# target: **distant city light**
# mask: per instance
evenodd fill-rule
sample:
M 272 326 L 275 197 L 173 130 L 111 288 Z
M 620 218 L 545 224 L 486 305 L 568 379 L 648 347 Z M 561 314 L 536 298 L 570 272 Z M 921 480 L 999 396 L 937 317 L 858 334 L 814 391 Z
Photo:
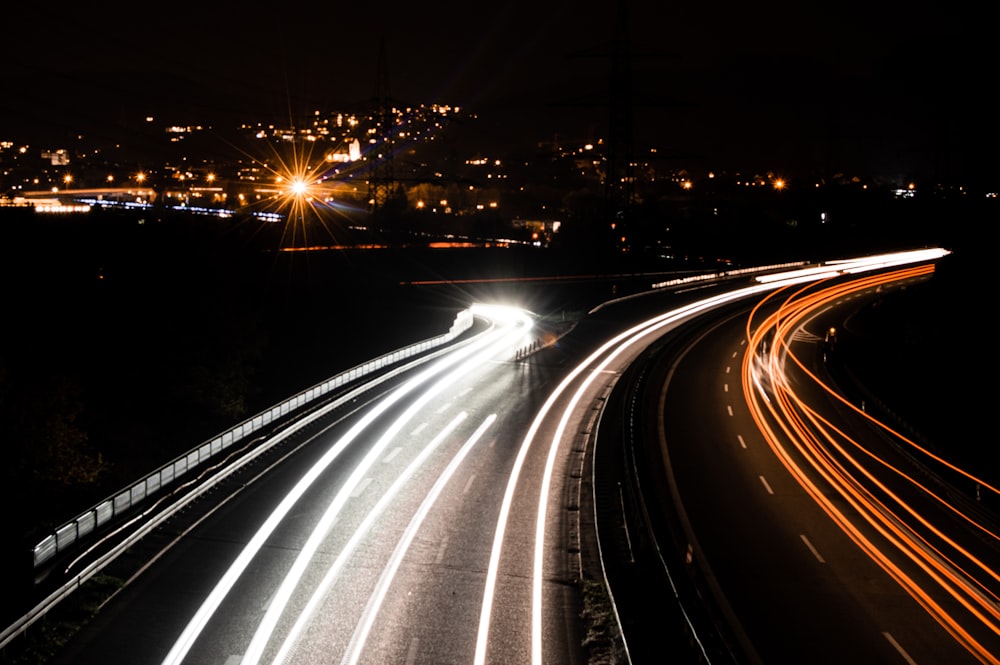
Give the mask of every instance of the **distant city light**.
M 179 202 L 190 212 L 203 202 L 217 211 L 232 201 L 243 215 L 264 208 L 276 218 L 299 224 L 333 213 L 346 217 L 364 210 L 365 197 L 357 185 L 371 186 L 361 167 L 396 152 L 389 142 L 382 148 L 384 126 L 411 145 L 436 139 L 432 134 L 443 127 L 442 117 L 458 114 L 458 108 L 444 105 L 393 108 L 373 129 L 374 115 L 314 111 L 302 122 L 246 122 L 239 126 L 243 138 L 255 144 L 265 141 L 274 152 L 266 158 L 243 153 L 250 163 L 236 155 L 232 163 L 203 158 L 196 153 L 156 165 L 145 164 L 150 170 L 137 173 L 114 152 L 128 150 L 129 146 L 57 148 L 22 145 L 12 141 L 0 141 L 6 191 L 36 196 L 57 194 L 65 202 L 87 196 L 121 205 L 124 189 L 115 189 L 115 184 L 140 185 L 164 202 Z M 427 160 L 409 159 L 395 168 L 391 178 L 398 181 L 402 202 L 411 209 L 459 216 L 491 209 L 515 210 L 515 215 L 534 215 L 557 208 L 557 202 L 542 199 L 536 183 L 527 184 L 534 161 L 487 156 L 473 147 L 470 155 L 455 161 L 483 171 L 472 185 L 470 178 L 459 178 Z M 655 196 L 662 183 L 703 196 L 727 195 L 723 187 L 789 189 L 789 181 L 776 176 L 776 170 L 691 173 L 684 168 L 660 168 L 637 159 L 635 175 L 623 175 L 615 182 L 636 186 L 636 196 Z M 552 171 L 556 189 L 562 178 L 604 179 L 608 139 L 597 136 L 583 141 L 552 140 L 540 143 L 566 172 Z M 190 138 L 212 127 L 180 122 L 157 127 L 164 142 Z M 864 183 L 861 177 L 838 174 L 836 180 L 813 182 L 816 189 L 850 181 L 864 189 L 878 189 L 878 183 Z M 897 198 L 916 197 L 916 182 L 884 187 Z M 946 191 L 940 183 L 920 193 L 932 195 Z M 947 193 L 968 193 L 962 186 L 948 185 Z M 153 125 L 159 120 L 152 114 L 139 117 Z M 1000 191 L 987 191 L 979 195 L 994 200 Z M 721 216 L 720 208 L 709 207 L 709 214 Z M 11 205 L 12 197 L 5 194 L 2 205 Z M 366 137 L 376 149 L 368 151 Z M 628 225 L 618 222 L 620 232 Z M 821 224 L 829 222 L 821 213 Z

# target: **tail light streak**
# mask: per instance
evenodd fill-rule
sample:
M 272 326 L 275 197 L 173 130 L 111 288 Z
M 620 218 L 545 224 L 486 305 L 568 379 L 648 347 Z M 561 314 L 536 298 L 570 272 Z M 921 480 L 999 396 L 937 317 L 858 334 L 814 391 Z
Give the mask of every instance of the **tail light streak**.
M 871 288 L 931 273 L 934 265 L 922 265 L 832 285 L 813 292 L 802 289 L 787 296 L 772 314 L 755 323 L 753 313 L 747 325 L 748 350 L 743 359 L 743 389 L 752 416 L 772 451 L 819 507 L 871 558 L 960 643 L 982 663 L 1000 663 L 1000 656 L 989 647 L 984 635 L 1000 636 L 1000 599 L 997 594 L 1000 574 L 953 538 L 914 505 L 889 487 L 886 480 L 862 463 L 866 460 L 896 479 L 902 479 L 928 499 L 976 529 L 979 534 L 996 544 L 1000 538 L 911 474 L 874 454 L 826 419 L 800 397 L 784 369 L 789 361 L 807 378 L 860 417 L 868 420 L 909 450 L 947 466 L 991 492 L 999 491 L 942 459 L 850 403 L 808 369 L 791 349 L 792 337 L 804 325 L 804 321 L 834 301 Z M 818 487 L 817 477 L 853 510 L 839 509 L 829 491 Z M 941 600 L 942 594 L 969 614 L 962 617 Z M 773 335 L 773 341 L 767 346 L 764 340 Z

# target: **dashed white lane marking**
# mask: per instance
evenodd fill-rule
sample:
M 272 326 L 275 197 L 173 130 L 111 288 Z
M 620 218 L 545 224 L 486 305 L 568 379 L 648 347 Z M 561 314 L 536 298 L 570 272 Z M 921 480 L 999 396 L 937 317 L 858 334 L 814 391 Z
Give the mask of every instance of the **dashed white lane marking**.
M 360 481 L 350 495 L 352 498 L 356 498 L 362 494 L 364 490 L 371 481 L 371 478 L 365 478 L 361 481 Z
M 440 564 L 444 558 L 448 543 L 448 537 L 444 536 L 439 546 L 435 561 L 436 564 Z
M 766 490 L 769 494 L 773 495 L 774 493 L 772 489 L 763 475 L 762 474 L 759 478 Z
M 419 638 L 413 638 L 410 644 L 407 652 L 406 661 L 405 660 L 406 665 L 413 665 L 416 661 L 417 654 L 419 645 Z
M 801 534 L 800 536 L 802 540 L 809 549 L 820 563 L 825 563 L 825 560 L 823 558 L 805 535 Z

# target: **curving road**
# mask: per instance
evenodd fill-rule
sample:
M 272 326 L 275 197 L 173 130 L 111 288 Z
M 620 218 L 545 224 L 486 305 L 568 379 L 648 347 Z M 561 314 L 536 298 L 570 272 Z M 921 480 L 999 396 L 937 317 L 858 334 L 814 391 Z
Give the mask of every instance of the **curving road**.
M 865 300 L 928 276 L 934 267 L 925 264 L 857 276 L 834 274 L 811 284 L 792 283 L 758 300 L 702 318 L 651 356 L 633 389 L 641 432 L 619 464 L 634 463 L 642 499 L 630 527 L 653 532 L 657 549 L 641 552 L 649 575 L 667 576 L 688 615 L 670 619 L 703 641 L 713 661 L 761 663 L 997 663 L 1000 656 L 997 592 L 1000 549 L 994 518 L 978 508 L 969 491 L 977 482 L 869 416 L 861 405 L 846 400 L 826 369 L 836 361 L 836 331 Z M 630 619 L 636 650 L 650 656 L 656 645 L 649 624 L 635 611 Z M 634 595 L 626 570 L 618 594 L 627 601 Z M 965 483 L 947 484 L 952 476 Z
M 704 660 L 741 659 L 764 662 L 864 662 L 877 653 L 888 661 L 908 653 L 935 655 L 924 662 L 964 662 L 970 651 L 934 636 L 943 630 L 841 531 L 781 462 L 760 424 L 779 419 L 751 401 L 760 361 L 742 366 L 741 357 L 763 359 L 762 340 L 783 351 L 776 362 L 789 377 L 791 338 L 828 325 L 827 316 L 756 340 L 747 354 L 746 315 L 753 304 L 790 285 L 932 259 L 923 254 L 759 280 L 742 277 L 696 285 L 678 283 L 641 298 L 609 303 L 553 345 L 529 356 L 521 352 L 538 338 L 529 316 L 512 308 L 482 308 L 484 332 L 368 388 L 170 522 L 119 564 L 135 573 L 55 663 L 586 663 L 594 654 L 583 611 L 592 609 L 584 581 L 611 588 L 610 612 L 624 629 L 624 640 L 607 639 L 620 658 L 642 663 L 664 648 Z M 606 403 L 642 416 L 657 437 L 652 456 L 620 433 L 638 431 L 610 417 Z M 884 604 L 893 607 L 892 622 L 874 623 L 869 615 Z M 631 522 L 640 493 L 655 510 Z M 664 389 L 634 391 L 634 372 L 642 372 L 644 386 Z M 617 450 L 626 450 L 633 467 L 622 472 Z M 650 639 L 648 621 L 666 621 Z M 928 651 L 917 650 L 913 635 L 924 636 Z M 620 383 L 635 397 L 622 402 Z M 754 322 L 753 336 L 769 326 Z M 644 557 L 658 550 L 652 567 Z
M 484 333 L 364 394 L 294 444 L 294 448 L 246 473 L 240 485 L 195 520 L 178 517 L 172 531 L 184 537 L 175 541 L 161 534 L 145 546 L 170 545 L 108 604 L 96 620 L 60 657 L 61 662 L 237 663 L 338 661 L 345 662 L 470 662 L 482 642 L 488 653 L 516 663 L 527 653 L 525 617 L 521 550 L 513 545 L 491 570 L 492 546 L 504 484 L 517 453 L 516 436 L 533 410 L 521 397 L 541 392 L 545 375 L 511 359 L 530 340 L 530 319 L 517 311 L 480 313 L 494 324 Z M 484 585 L 489 574 L 496 579 L 491 622 L 479 629 Z M 567 653 L 580 644 L 576 636 L 556 635 Z M 513 514 L 511 533 L 531 532 Z

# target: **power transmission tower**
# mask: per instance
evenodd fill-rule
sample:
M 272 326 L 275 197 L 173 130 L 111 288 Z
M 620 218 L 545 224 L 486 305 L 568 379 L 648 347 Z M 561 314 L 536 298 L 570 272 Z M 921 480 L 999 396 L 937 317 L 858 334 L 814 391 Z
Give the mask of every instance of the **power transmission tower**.
M 618 0 L 614 32 L 610 50 L 606 47 L 587 50 L 574 55 L 578 57 L 602 57 L 611 59 L 611 76 L 606 96 L 596 101 L 608 109 L 608 140 L 605 152 L 603 191 L 606 213 L 619 249 L 629 249 L 630 237 L 636 230 L 633 208 L 636 203 L 636 165 L 633 115 L 637 102 L 633 87 L 633 58 L 637 56 L 677 56 L 671 53 L 636 51 L 631 42 L 626 0 Z M 676 105 L 675 100 L 664 100 L 644 93 L 638 103 L 644 106 Z
M 395 193 L 396 185 L 393 170 L 393 129 L 395 120 L 391 97 L 389 96 L 384 37 L 380 42 L 376 75 L 376 95 L 373 115 L 375 124 L 374 143 L 370 145 L 368 153 L 369 167 L 368 187 L 371 212 L 376 213 L 382 210 Z
M 620 0 L 613 44 L 609 107 L 609 141 L 606 158 L 605 196 L 611 212 L 617 222 L 623 223 L 630 219 L 634 200 L 635 171 L 633 133 L 633 113 L 631 49 L 628 27 L 628 20 L 625 0 Z

